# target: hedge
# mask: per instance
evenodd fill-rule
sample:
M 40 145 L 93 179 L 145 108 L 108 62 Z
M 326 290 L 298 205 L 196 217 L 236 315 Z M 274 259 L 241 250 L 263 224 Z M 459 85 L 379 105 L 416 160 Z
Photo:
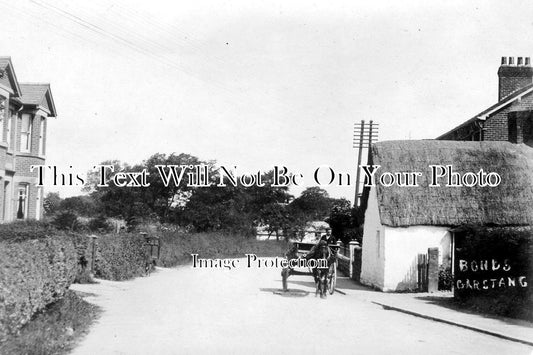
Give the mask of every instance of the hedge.
M 46 223 L 34 221 L 0 224 L 0 297 L 0 343 L 29 321 L 34 314 L 62 298 L 70 285 L 81 275 L 86 274 L 92 263 L 92 238 L 86 235 L 70 232 L 58 231 Z M 138 234 L 116 234 L 112 235 L 100 235 L 96 240 L 96 253 L 94 263 L 95 268 L 94 272 L 96 277 L 112 280 L 122 280 L 143 275 L 149 258 L 144 238 Z
M 56 235 L 52 237 L 44 236 L 34 239 L 13 238 L 0 242 L 0 291 L 0 342 L 30 320 L 34 313 L 44 308 L 49 304 L 61 299 L 76 276 L 78 262 L 75 249 L 70 237 L 66 235 Z
M 95 266 L 94 273 L 96 277 L 109 280 L 116 280 L 118 281 L 128 279 L 145 274 L 146 266 L 150 259 L 149 252 L 144 237 L 137 233 L 129 233 L 125 234 L 111 234 L 99 235 L 96 240 L 96 245 Z

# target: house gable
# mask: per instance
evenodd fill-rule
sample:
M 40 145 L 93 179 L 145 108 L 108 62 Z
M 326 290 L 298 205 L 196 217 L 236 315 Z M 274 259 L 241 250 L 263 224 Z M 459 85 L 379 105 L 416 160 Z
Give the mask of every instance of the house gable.
M 506 116 L 508 112 L 529 109 L 533 109 L 533 84 L 530 84 L 486 109 L 463 123 L 457 126 L 451 130 L 436 138 L 438 140 L 499 140 L 503 141 L 507 140 L 507 127 Z M 495 129 L 495 127 L 491 127 L 489 135 L 487 137 L 487 122 L 489 125 L 500 125 L 499 129 Z M 488 122 L 489 118 L 496 118 L 492 122 Z
M 21 83 L 22 96 L 19 101 L 24 105 L 28 107 L 33 107 L 37 109 L 41 109 L 47 113 L 49 117 L 56 117 L 56 113 L 55 106 L 51 92 L 50 85 L 45 83 Z
M 10 57 L 0 57 L 0 85 L 4 87 L 9 93 L 15 97 L 21 96 L 20 95 L 21 90 L 12 65 Z
M 50 89 L 48 89 L 42 103 L 42 105 L 49 113 L 50 111 L 50 116 L 55 117 L 57 116 L 54 103 Z

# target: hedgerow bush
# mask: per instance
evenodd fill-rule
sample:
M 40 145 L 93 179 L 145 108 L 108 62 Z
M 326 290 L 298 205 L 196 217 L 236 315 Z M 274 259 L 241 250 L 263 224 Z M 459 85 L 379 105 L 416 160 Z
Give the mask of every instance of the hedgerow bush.
M 42 238 L 55 232 L 55 228 L 50 224 L 46 222 L 31 220 L 26 221 L 17 221 L 12 223 L 4 224 L 0 224 L 0 241 L 22 241 L 30 239 L 37 239 Z
M 90 231 L 97 232 L 110 232 L 113 230 L 113 226 L 108 222 L 106 217 L 102 215 L 90 219 L 88 224 L 88 228 Z
M 451 267 L 445 267 L 444 265 L 440 265 L 439 267 L 438 278 L 438 290 L 444 290 L 448 291 L 452 290 L 453 280 L 453 276 L 451 271 Z
M 74 231 L 82 229 L 82 225 L 78 219 L 78 216 L 74 212 L 68 211 L 64 211 L 57 214 L 54 218 L 52 223 L 56 229 L 63 230 L 69 230 Z
M 107 234 L 99 235 L 96 241 L 97 246 L 95 260 L 95 268 L 94 272 L 96 277 L 111 280 L 123 280 L 139 276 L 144 275 L 146 266 L 149 261 L 148 249 L 146 246 L 144 237 L 137 233 L 125 233 L 123 234 Z
M 0 240 L 0 291 L 0 341 L 29 321 L 34 313 L 44 308 L 49 304 L 61 299 L 76 276 L 77 268 L 77 260 L 75 248 L 68 235 L 62 235 L 46 236 L 40 227 L 33 225 L 21 232 L 14 231 L 9 227 L 2 226 L 0 233 L 5 230 L 12 233 L 7 238 Z M 33 238 L 25 233 L 34 228 L 36 233 Z
M 59 231 L 51 224 L 35 221 L 26 221 L 0 225 L 0 298 L 0 343 L 29 321 L 34 314 L 47 306 L 61 299 L 72 282 L 93 282 L 90 274 L 93 240 L 89 235 L 68 231 Z M 137 234 L 101 235 L 95 240 L 95 258 L 94 263 L 96 276 L 104 279 L 115 280 L 123 280 L 144 274 L 146 265 L 149 260 L 144 238 Z

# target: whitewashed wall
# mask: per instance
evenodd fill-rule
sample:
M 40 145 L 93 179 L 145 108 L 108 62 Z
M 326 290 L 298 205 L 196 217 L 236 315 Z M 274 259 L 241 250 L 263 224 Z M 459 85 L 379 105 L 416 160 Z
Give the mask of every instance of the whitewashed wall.
M 365 219 L 362 250 L 362 260 L 360 282 L 366 285 L 382 288 L 384 283 L 384 269 L 385 265 L 384 252 L 384 228 L 381 224 L 377 202 L 377 197 L 375 189 L 371 189 L 368 201 L 367 209 L 365 213 Z M 380 240 L 378 242 L 378 230 Z
M 427 226 L 395 227 L 382 226 L 380 219 L 375 189 L 371 189 L 368 202 L 365 218 L 362 253 L 362 261 L 360 281 L 364 284 L 376 287 L 384 291 L 399 291 L 417 288 L 417 254 L 426 253 L 429 247 L 439 247 L 439 264 L 448 263 L 451 258 L 450 250 L 451 234 L 446 227 Z
M 413 289 L 417 288 L 417 255 L 427 253 L 428 248 L 439 247 L 439 264 L 442 264 L 443 256 L 448 259 L 450 252 L 450 248 L 451 234 L 446 227 L 426 226 L 414 226 L 403 228 L 395 228 L 385 226 L 385 255 L 384 282 L 382 288 L 385 291 L 397 291 Z

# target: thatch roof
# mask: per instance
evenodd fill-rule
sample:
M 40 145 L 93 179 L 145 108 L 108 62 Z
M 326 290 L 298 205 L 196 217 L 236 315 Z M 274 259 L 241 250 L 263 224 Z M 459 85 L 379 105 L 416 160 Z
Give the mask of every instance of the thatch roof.
M 478 142 L 423 140 L 421 141 L 386 141 L 373 144 L 372 155 L 373 164 L 382 166 L 376 175 L 386 172 L 422 172 L 418 187 L 383 186 L 377 183 L 376 188 L 381 224 L 398 227 L 403 226 L 424 225 L 458 226 L 468 224 L 501 226 L 508 225 L 533 225 L 533 148 L 506 142 Z M 429 165 L 447 165 L 452 164 L 454 171 L 461 173 L 472 172 L 477 173 L 481 168 L 486 172 L 497 172 L 501 177 L 501 184 L 496 187 L 446 187 L 443 179 L 440 187 L 429 187 L 430 171 Z

